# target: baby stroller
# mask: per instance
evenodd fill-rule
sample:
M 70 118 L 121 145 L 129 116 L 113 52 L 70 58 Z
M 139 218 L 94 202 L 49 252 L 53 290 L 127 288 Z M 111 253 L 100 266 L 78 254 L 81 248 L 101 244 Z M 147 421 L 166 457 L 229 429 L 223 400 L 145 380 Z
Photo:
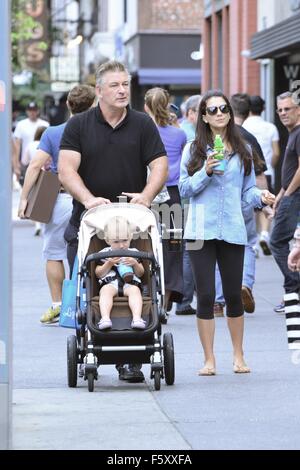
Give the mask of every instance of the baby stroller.
M 67 342 L 67 357 L 68 383 L 69 387 L 76 387 L 78 376 L 87 380 L 89 393 L 94 390 L 94 382 L 98 377 L 97 369 L 102 364 L 151 363 L 151 371 L 150 378 L 154 380 L 155 390 L 160 390 L 163 377 L 167 385 L 173 385 L 175 378 L 175 372 L 173 338 L 171 333 L 165 333 L 161 344 L 161 323 L 165 321 L 163 305 L 164 295 L 164 282 L 162 246 L 160 228 L 155 215 L 152 211 L 140 205 L 123 203 L 114 203 L 96 207 L 87 211 L 82 218 L 79 233 L 78 256 L 78 265 L 76 313 L 76 335 L 69 336 Z M 142 317 L 146 322 L 145 330 L 131 330 L 132 315 L 126 297 L 115 297 L 111 313 L 112 329 L 107 331 L 100 331 L 97 325 L 100 319 L 99 298 L 99 284 L 95 274 L 95 268 L 101 259 L 107 258 L 107 253 L 99 253 L 106 245 L 103 234 L 104 227 L 108 220 L 115 216 L 123 216 L 136 228 L 131 245 L 139 251 L 115 250 L 110 252 L 111 257 L 129 256 L 138 258 L 142 261 L 145 271 L 142 279 L 143 291 L 143 306 Z

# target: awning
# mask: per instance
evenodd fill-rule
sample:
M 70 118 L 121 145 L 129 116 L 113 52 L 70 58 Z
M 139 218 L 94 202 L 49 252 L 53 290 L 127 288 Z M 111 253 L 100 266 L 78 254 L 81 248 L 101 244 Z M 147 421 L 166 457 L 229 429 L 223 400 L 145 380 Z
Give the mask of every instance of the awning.
M 251 43 L 251 59 L 271 58 L 279 55 L 285 52 L 291 52 L 291 49 L 299 48 L 300 44 L 300 14 L 293 15 L 289 18 L 271 27 L 261 31 L 253 35 Z
M 199 69 L 194 69 L 188 68 L 180 69 L 164 68 L 166 69 L 156 68 L 144 68 L 138 69 L 137 73 L 139 82 L 139 84 L 144 85 L 172 84 L 183 85 L 195 85 L 200 86 L 202 76 L 200 66 Z

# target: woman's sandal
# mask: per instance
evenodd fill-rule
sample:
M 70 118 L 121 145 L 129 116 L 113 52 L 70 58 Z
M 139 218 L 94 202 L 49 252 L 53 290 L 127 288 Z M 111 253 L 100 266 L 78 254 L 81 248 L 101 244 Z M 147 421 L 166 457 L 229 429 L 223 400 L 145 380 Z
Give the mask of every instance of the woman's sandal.
M 250 368 L 245 364 L 241 365 L 235 364 L 233 364 L 233 369 L 234 373 L 240 374 L 249 373 L 251 372 Z
M 204 366 L 203 368 L 198 371 L 198 375 L 201 376 L 212 376 L 216 375 L 216 369 L 217 368 L 213 367 Z

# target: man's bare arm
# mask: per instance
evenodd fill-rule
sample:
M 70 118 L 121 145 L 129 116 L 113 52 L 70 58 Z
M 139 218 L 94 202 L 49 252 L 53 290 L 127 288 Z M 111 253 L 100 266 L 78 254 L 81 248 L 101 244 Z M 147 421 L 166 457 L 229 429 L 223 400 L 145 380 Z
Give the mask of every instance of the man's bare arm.
M 273 150 L 271 164 L 273 168 L 275 168 L 278 162 L 280 155 L 280 149 L 279 142 L 277 141 L 273 141 L 272 144 L 272 152 Z
M 300 188 L 300 155 L 298 158 L 298 168 L 288 187 L 285 192 L 285 196 L 289 196 L 295 192 L 296 190 Z
M 46 163 L 50 156 L 49 154 L 41 150 L 37 150 L 34 157 L 31 161 L 27 169 L 25 176 L 24 183 L 21 194 L 20 199 L 18 214 L 20 218 L 25 218 L 25 211 L 27 206 L 28 200 L 28 196 L 38 177 L 39 173 L 41 169 Z
M 158 158 L 151 162 L 149 166 L 150 170 L 150 174 L 148 178 L 147 184 L 143 191 L 143 194 L 150 198 L 151 202 L 161 190 L 166 182 L 168 177 L 168 159 L 166 155 L 162 157 Z
M 168 160 L 166 156 L 162 156 L 154 160 L 149 164 L 150 172 L 147 183 L 142 193 L 121 193 L 127 196 L 132 198 L 130 202 L 133 203 L 142 204 L 149 207 L 156 196 L 161 190 L 167 179 L 168 175 Z
M 12 140 L 12 160 L 13 170 L 17 177 L 17 179 L 19 179 L 21 172 L 21 167 L 19 159 L 20 151 L 21 147 L 21 143 L 20 139 L 14 138 Z
M 61 150 L 59 154 L 58 171 L 60 180 L 63 186 L 73 197 L 75 199 L 84 205 L 86 210 L 99 205 L 109 203 L 108 199 L 93 196 L 93 194 L 88 190 L 78 172 L 81 161 L 81 155 L 79 152 L 68 150 Z

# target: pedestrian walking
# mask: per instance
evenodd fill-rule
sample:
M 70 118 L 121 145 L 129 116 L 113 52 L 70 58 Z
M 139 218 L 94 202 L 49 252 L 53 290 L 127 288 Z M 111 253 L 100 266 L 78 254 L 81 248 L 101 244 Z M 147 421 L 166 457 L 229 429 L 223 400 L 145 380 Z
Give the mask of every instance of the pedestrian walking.
M 186 244 L 183 240 L 183 282 L 184 290 L 183 297 L 181 302 L 177 302 L 175 314 L 178 315 L 190 315 L 196 314 L 196 311 L 191 304 L 193 300 L 195 288 L 190 259 L 186 249 Z M 191 95 L 183 104 L 185 118 L 181 121 L 180 126 L 185 133 L 188 141 L 193 141 L 195 138 L 196 126 L 198 115 L 199 106 L 201 99 L 201 95 Z M 184 198 L 181 200 L 182 204 L 185 209 L 185 216 L 188 209 L 189 200 Z
M 262 114 L 265 108 L 265 101 L 259 96 L 250 96 L 250 111 L 249 115 L 243 124 L 244 128 L 256 137 L 262 149 L 266 161 L 267 167 L 265 174 L 267 181 L 269 191 L 274 191 L 275 177 L 275 168 L 278 162 L 280 156 L 279 135 L 277 128 L 274 124 L 263 119 Z M 257 214 L 257 220 L 260 234 L 259 243 L 262 250 L 265 255 L 270 255 L 271 253 L 269 245 L 270 219 L 266 217 L 263 212 L 259 211 Z
M 228 324 L 233 347 L 233 369 L 235 373 L 249 373 L 250 369 L 245 362 L 243 348 L 244 312 L 241 295 L 243 269 L 244 247 L 247 243 L 247 234 L 241 208 L 243 201 L 255 207 L 260 207 L 264 204 L 272 204 L 275 198 L 268 190 L 262 191 L 255 187 L 255 177 L 250 150 L 245 144 L 234 122 L 233 110 L 227 97 L 220 90 L 211 90 L 204 95 L 200 104 L 195 141 L 185 147 L 182 159 L 180 181 L 179 185 L 181 196 L 190 198 L 190 207 L 184 237 L 192 243 L 189 251 L 197 293 L 197 323 L 200 340 L 204 351 L 204 367 L 199 370 L 199 375 L 207 375 L 211 376 L 216 374 L 216 363 L 213 349 L 215 328 L 213 309 L 215 298 L 215 268 L 218 261 L 227 309 Z M 221 162 L 214 158 L 213 143 L 217 134 L 222 137 L 225 149 L 226 168 L 224 174 L 214 174 L 214 168 Z M 202 207 L 203 216 L 198 217 L 199 207 Z
M 43 126 L 39 127 L 38 127 L 36 131 L 34 137 L 34 141 L 30 142 L 25 151 L 24 164 L 25 164 L 27 168 L 30 162 L 34 157 L 38 147 L 40 141 L 43 134 L 47 128 L 48 127 Z M 35 229 L 34 234 L 35 236 L 39 236 L 41 234 L 41 230 L 42 226 L 40 222 L 35 222 Z
M 277 196 L 273 207 L 275 211 L 275 219 L 270 242 L 271 250 L 276 262 L 284 277 L 284 289 L 286 294 L 290 293 L 299 292 L 299 272 L 293 272 L 288 268 L 289 244 L 293 237 L 297 224 L 298 215 L 300 211 L 300 105 L 295 101 L 292 92 L 285 92 L 277 97 L 277 112 L 282 123 L 288 130 L 289 136 L 285 152 L 281 173 L 281 182 L 282 188 Z
M 77 252 L 77 236 L 82 212 L 87 209 L 112 202 L 118 202 L 118 196 L 123 195 L 129 197 L 131 203 L 144 205 L 150 207 L 152 201 L 162 188 L 167 178 L 168 164 L 165 150 L 158 131 L 153 121 L 147 114 L 135 111 L 129 107 L 130 87 L 130 76 L 124 65 L 117 61 L 109 61 L 100 66 L 96 73 L 96 93 L 99 100 L 99 105 L 85 113 L 73 117 L 66 126 L 62 140 L 59 164 L 59 173 L 61 182 L 73 197 L 73 209 L 70 221 L 65 232 L 65 238 L 68 244 L 68 258 L 71 269 Z M 122 366 L 118 367 L 120 379 L 135 381 L 145 380 L 142 373 L 138 367 L 126 368 Z M 147 169 L 148 165 L 150 169 L 150 174 L 147 181 Z
M 166 185 L 170 198 L 166 203 L 170 208 L 174 205 L 181 206 L 180 196 L 178 186 L 180 171 L 180 167 L 182 152 L 187 140 L 184 131 L 170 124 L 169 98 L 169 93 L 161 88 L 158 87 L 147 90 L 145 97 L 145 110 L 151 117 L 156 125 L 165 148 L 168 159 L 168 163 L 169 171 Z M 165 287 L 165 306 L 167 310 L 171 310 L 172 302 L 177 302 L 181 300 L 183 295 L 183 274 L 182 270 L 183 266 L 182 250 L 174 251 L 170 251 L 169 239 L 163 238 L 163 251 L 164 265 Z M 182 229 L 182 223 L 178 226 L 174 226 L 174 220 L 176 224 L 176 215 L 172 212 L 173 216 L 171 220 L 163 221 L 166 225 L 172 229 Z
M 23 119 L 17 123 L 14 133 L 15 151 L 16 158 L 19 159 L 20 157 L 20 175 L 19 180 L 21 185 L 23 185 L 25 175 L 28 165 L 26 161 L 26 150 L 29 144 L 34 140 L 34 136 L 37 128 L 42 126 L 47 127 L 49 126 L 49 122 L 39 118 L 39 107 L 36 102 L 33 101 L 27 104 L 26 110 L 27 118 Z
M 66 191 L 64 187 L 62 187 L 56 201 L 50 221 L 44 225 L 43 232 L 43 256 L 46 263 L 46 274 L 52 302 L 52 304 L 40 318 L 41 323 L 55 323 L 59 321 L 62 298 L 62 286 L 65 276 L 65 272 L 63 260 L 67 257 L 66 244 L 64 237 L 64 232 L 71 215 L 72 207 L 72 198 Z M 51 158 L 50 171 L 57 174 L 58 157 L 60 142 L 66 123 L 61 125 L 49 127 L 43 134 L 35 155 L 30 162 L 26 174 L 20 200 L 18 213 L 20 218 L 25 218 L 25 212 L 28 202 L 28 196 L 36 181 L 41 170 Z M 90 108 L 93 104 L 95 100 L 95 93 L 92 87 L 85 85 L 77 85 L 68 93 L 68 105 L 71 115 L 80 113 Z
M 256 257 L 255 248 L 257 240 L 255 214 L 252 206 L 242 202 L 242 211 L 247 233 L 247 243 L 245 247 L 242 287 L 242 299 L 245 312 L 249 313 L 253 313 L 255 309 L 255 302 L 253 294 L 253 288 L 255 280 L 255 273 Z M 245 142 L 251 146 L 254 168 L 256 179 L 256 184 L 258 187 L 258 178 L 260 181 L 260 188 L 267 189 L 268 185 L 264 172 L 267 168 L 262 150 L 256 138 L 242 126 L 249 113 L 250 107 L 250 95 L 238 93 L 231 96 L 230 102 L 234 115 L 234 119 L 236 126 Z M 214 306 L 214 316 L 223 316 L 223 309 L 225 302 L 223 295 L 221 280 L 218 268 L 216 270 L 216 302 Z
M 195 137 L 195 133 L 197 120 L 198 116 L 199 104 L 201 100 L 201 95 L 192 95 L 186 100 L 184 108 L 185 110 L 184 117 L 180 124 L 181 129 L 184 131 L 187 137 L 187 141 L 193 141 Z

